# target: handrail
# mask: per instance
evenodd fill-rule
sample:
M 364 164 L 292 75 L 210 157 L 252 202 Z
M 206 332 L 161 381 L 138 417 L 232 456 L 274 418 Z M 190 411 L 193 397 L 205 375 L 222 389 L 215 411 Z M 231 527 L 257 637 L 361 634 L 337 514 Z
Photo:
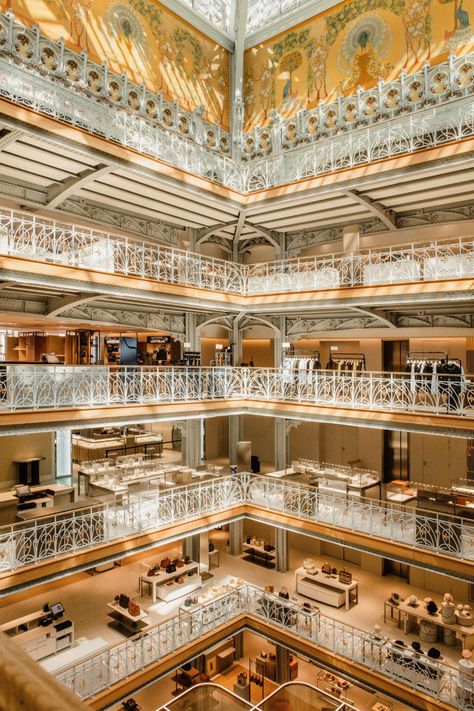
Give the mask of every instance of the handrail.
M 460 516 L 436 512 L 382 500 L 345 496 L 335 493 L 322 492 L 308 485 L 240 472 L 236 477 L 222 476 L 203 483 L 184 485 L 165 492 L 153 491 L 133 494 L 120 503 L 106 503 L 82 508 L 72 513 L 54 514 L 45 521 L 40 520 L 30 523 L 16 523 L 0 527 L 0 574 L 118 541 L 151 530 L 158 530 L 181 522 L 190 521 L 240 505 L 255 505 L 261 509 L 293 516 L 306 521 L 369 535 L 375 539 L 410 546 L 417 550 L 431 551 L 457 560 L 474 561 L 474 521 Z
M 432 375 L 362 371 L 314 370 L 310 371 L 286 368 L 173 366 L 167 367 L 144 366 L 12 365 L 0 363 L 0 413 L 41 410 L 57 410 L 65 408 L 105 407 L 183 402 L 208 402 L 231 399 L 248 399 L 256 401 L 375 410 L 387 412 L 427 414 L 441 416 L 474 416 L 474 375 Z
M 205 633 L 218 628 L 243 614 L 263 620 L 266 624 L 295 633 L 303 639 L 390 678 L 419 690 L 430 696 L 455 708 L 464 709 L 464 703 L 460 703 L 460 691 L 473 693 L 473 681 L 464 679 L 461 672 L 445 661 L 434 661 L 420 657 L 354 626 L 339 621 L 319 611 L 307 611 L 291 601 L 286 601 L 247 582 L 243 582 L 235 588 L 208 602 L 201 604 L 198 609 L 183 613 L 179 617 L 151 626 L 128 640 L 111 646 L 58 672 L 55 677 L 83 699 L 90 698 L 123 679 L 144 669 L 164 657 L 197 640 Z
M 250 265 L 244 265 L 150 242 L 146 240 L 115 235 L 104 230 L 81 227 L 12 210 L 0 208 L 0 254 L 57 264 L 190 287 L 246 297 L 286 292 L 311 291 L 340 289 L 356 286 L 379 286 L 403 283 L 417 283 L 474 277 L 474 238 L 465 238 L 423 241 L 394 247 L 362 249 L 358 254 L 336 253 L 284 259 Z
M 29 28 L 17 21 L 10 10 L 0 15 L 0 95 L 13 102 L 145 154 L 241 193 L 251 193 L 298 180 L 461 140 L 473 135 L 474 127 L 471 120 L 474 83 L 470 69 L 473 54 L 457 57 L 452 53 L 447 61 L 432 67 L 427 63 L 411 76 L 403 72 L 392 82 L 379 81 L 377 87 L 326 103 L 322 102 L 314 109 L 299 111 L 297 116 L 284 120 L 275 112 L 273 123 L 233 137 L 219 126 L 204 121 L 200 108 L 186 113 L 177 102 L 167 102 L 163 96 L 110 71 L 106 61 L 101 66 L 91 62 L 85 52 L 78 53 L 66 47 L 64 40 L 54 41 L 43 35 L 37 27 Z M 242 106 L 233 106 L 237 116 Z

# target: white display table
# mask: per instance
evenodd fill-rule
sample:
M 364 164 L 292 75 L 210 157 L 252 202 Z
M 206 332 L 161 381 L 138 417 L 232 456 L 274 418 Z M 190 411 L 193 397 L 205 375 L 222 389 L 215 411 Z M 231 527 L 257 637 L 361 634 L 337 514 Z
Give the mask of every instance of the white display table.
M 201 587 L 202 581 L 199 571 L 199 563 L 192 562 L 188 564 L 178 568 L 172 573 L 166 573 L 163 569 L 155 576 L 141 575 L 139 578 L 139 590 L 140 596 L 142 596 L 143 584 L 147 584 L 151 587 L 153 604 L 157 602 L 157 597 L 162 600 L 168 602 L 189 594 L 193 591 Z M 173 583 L 173 585 L 168 585 L 169 581 L 173 581 L 181 575 L 186 575 L 184 583 Z M 188 572 L 193 572 L 193 576 L 188 576 Z
M 113 611 L 108 614 L 112 617 L 121 625 L 134 633 L 139 631 L 144 626 L 143 621 L 148 615 L 148 611 L 142 610 L 138 615 L 134 616 L 129 613 L 128 610 L 115 603 L 107 603 L 107 607 Z
M 356 605 L 358 602 L 358 581 L 354 580 L 349 584 L 339 583 L 338 577 L 334 578 L 321 572 L 314 574 L 309 574 L 302 566 L 295 571 L 295 584 L 296 592 L 312 599 L 332 606 L 339 607 L 345 604 L 346 610 L 349 610 L 352 600 Z

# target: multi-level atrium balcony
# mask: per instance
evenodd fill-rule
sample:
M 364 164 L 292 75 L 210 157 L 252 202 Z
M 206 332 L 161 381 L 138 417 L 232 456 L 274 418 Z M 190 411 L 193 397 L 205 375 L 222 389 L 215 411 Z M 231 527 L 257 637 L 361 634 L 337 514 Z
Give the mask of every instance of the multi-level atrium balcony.
M 257 127 L 253 132 L 232 138 L 218 126 L 206 123 L 199 112 L 190 113 L 123 77 L 79 54 L 21 24 L 9 12 L 0 16 L 0 95 L 14 103 L 119 144 L 242 193 L 249 193 L 304 179 L 438 147 L 471 137 L 474 132 L 472 91 L 474 87 L 472 55 L 451 56 L 446 63 L 430 68 L 428 64 L 420 71 L 385 84 L 381 80 L 376 88 L 303 112 L 289 119 L 274 121 L 273 127 Z M 230 157 L 232 141 L 237 143 L 236 156 Z
M 474 274 L 474 241 L 468 238 L 413 243 L 399 247 L 361 250 L 358 254 L 335 254 L 283 260 L 252 265 L 243 265 L 174 248 L 117 236 L 104 232 L 66 224 L 10 210 L 0 209 L 0 253 L 4 276 L 27 275 L 31 281 L 31 260 L 38 263 L 34 273 L 57 283 L 82 278 L 84 291 L 119 284 L 113 277 L 129 278 L 119 283 L 134 289 L 153 291 L 156 285 L 171 285 L 176 293 L 196 294 L 210 306 L 218 300 L 238 309 L 277 305 L 283 308 L 277 295 L 285 293 L 285 303 L 343 298 L 371 298 L 393 296 L 400 300 L 416 298 L 435 292 L 456 292 L 459 300 L 463 293 L 468 294 Z M 186 288 L 186 292 L 176 291 L 175 287 Z

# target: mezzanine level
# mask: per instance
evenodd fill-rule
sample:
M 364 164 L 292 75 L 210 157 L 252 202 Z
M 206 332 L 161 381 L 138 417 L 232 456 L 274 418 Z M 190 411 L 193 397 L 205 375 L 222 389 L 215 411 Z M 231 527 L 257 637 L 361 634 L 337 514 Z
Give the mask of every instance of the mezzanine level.
M 11 210 L 0 209 L 0 265 L 3 278 L 72 289 L 79 284 L 84 293 L 119 295 L 123 292 L 149 295 L 168 303 L 178 298 L 188 304 L 205 304 L 209 309 L 256 312 L 299 308 L 316 303 L 389 304 L 447 298 L 451 295 L 457 302 L 470 298 L 474 277 L 474 240 L 465 238 L 414 243 L 399 247 L 361 250 L 357 255 L 340 253 L 282 260 L 252 265 L 245 265 L 165 246 L 118 236 L 98 230 L 75 226 Z
M 277 117 L 271 127 L 259 127 L 250 133 L 232 137 L 218 126 L 205 122 L 200 111 L 189 112 L 121 76 L 110 71 L 106 62 L 100 66 L 90 60 L 85 52 L 80 54 L 66 48 L 63 41 L 56 42 L 16 21 L 12 12 L 0 15 L 0 96 L 11 102 L 159 160 L 243 194 L 264 190 L 284 184 L 393 158 L 467 139 L 474 135 L 472 54 L 457 58 L 453 55 L 447 62 L 433 67 L 426 66 L 414 75 L 401 74 L 400 78 L 387 84 L 380 82 L 377 87 L 311 110 L 299 112 L 296 117 L 284 120 Z
M 224 476 L 207 482 L 179 487 L 170 490 L 131 494 L 116 502 L 85 507 L 72 513 L 55 514 L 33 523 L 19 523 L 0 527 L 0 589 L 3 597 L 13 591 L 90 568 L 98 563 L 119 558 L 175 541 L 180 538 L 243 518 L 250 518 L 316 538 L 333 541 L 416 566 L 442 572 L 466 580 L 474 577 L 474 521 L 462 517 L 436 513 L 394 503 L 319 491 L 309 486 L 241 472 L 236 477 Z
M 163 674 L 226 637 L 244 630 L 252 630 L 305 656 L 337 667 L 354 678 L 392 694 L 417 709 L 444 708 L 472 709 L 473 680 L 465 680 L 456 668 L 445 662 L 416 662 L 393 643 L 336 620 L 318 611 L 306 611 L 298 604 L 281 598 L 243 581 L 211 602 L 202 603 L 194 610 L 152 627 L 119 644 L 110 647 L 55 674 L 55 678 L 97 710 L 117 700 L 135 687 Z
M 62 427 L 72 428 L 107 421 L 137 421 L 143 418 L 156 419 L 167 416 L 196 416 L 198 407 L 200 416 L 249 412 L 262 415 L 295 417 L 317 421 L 335 422 L 379 428 L 393 428 L 471 437 L 474 412 L 474 375 L 414 376 L 410 373 L 348 372 L 329 370 L 300 371 L 287 368 L 196 367 L 5 365 L 0 367 L 0 427 L 4 433 L 26 425 L 35 429 Z

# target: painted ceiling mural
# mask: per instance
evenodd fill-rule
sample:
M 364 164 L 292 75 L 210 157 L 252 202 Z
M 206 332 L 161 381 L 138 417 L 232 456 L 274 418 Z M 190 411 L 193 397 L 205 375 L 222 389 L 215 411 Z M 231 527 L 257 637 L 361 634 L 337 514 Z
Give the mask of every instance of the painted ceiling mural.
M 67 45 L 76 50 L 86 50 L 93 61 L 101 63 L 105 58 L 113 71 L 127 74 L 129 78 L 138 83 L 144 82 L 151 91 L 162 91 L 165 98 L 173 101 L 178 99 L 181 106 L 190 111 L 205 105 L 204 118 L 228 129 L 229 117 L 229 53 L 221 47 L 154 0 L 0 0 L 2 10 L 12 8 L 19 20 L 29 24 L 38 24 L 43 32 L 53 39 L 64 38 Z
M 461 53 L 474 50 L 474 0 L 349 0 L 313 18 L 287 32 L 246 51 L 244 96 L 246 131 L 269 120 L 271 109 L 275 109 L 284 117 L 292 116 L 300 107 L 312 108 L 322 100 L 331 102 L 341 93 L 352 94 L 360 86 L 365 89 L 375 86 L 379 78 L 386 80 L 395 79 L 403 71 L 412 72 L 420 68 L 426 59 L 432 64 L 446 60 L 449 52 Z

